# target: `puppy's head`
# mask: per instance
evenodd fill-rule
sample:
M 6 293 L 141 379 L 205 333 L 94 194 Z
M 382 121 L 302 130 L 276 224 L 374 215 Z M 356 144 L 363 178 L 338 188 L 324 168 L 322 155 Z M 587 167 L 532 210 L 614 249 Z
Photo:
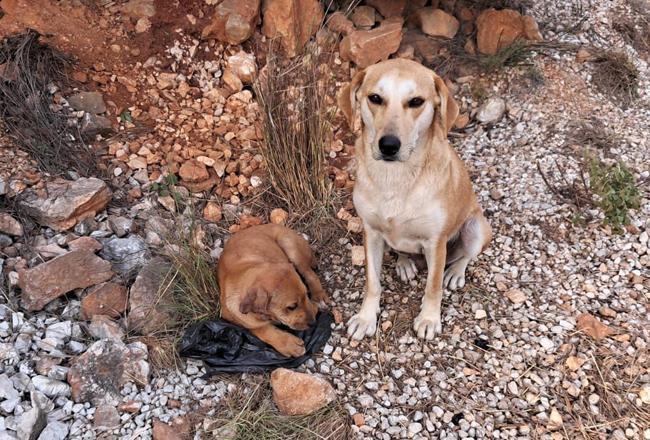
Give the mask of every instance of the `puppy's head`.
M 306 287 L 292 265 L 287 263 L 268 265 L 263 274 L 257 277 L 251 288 L 246 292 L 239 305 L 240 312 L 245 314 L 254 313 L 262 315 L 275 322 L 281 323 L 295 330 L 304 330 L 314 323 L 318 308 L 309 298 Z
M 360 114 L 365 145 L 371 149 L 370 154 L 376 160 L 406 162 L 416 150 L 426 147 L 426 141 L 435 136 L 445 139 L 458 114 L 458 107 L 442 79 L 429 69 L 416 62 L 402 59 L 394 59 L 379 63 L 357 73 L 349 85 L 344 88 L 339 96 L 339 105 L 348 120 L 350 127 L 354 127 L 355 118 Z

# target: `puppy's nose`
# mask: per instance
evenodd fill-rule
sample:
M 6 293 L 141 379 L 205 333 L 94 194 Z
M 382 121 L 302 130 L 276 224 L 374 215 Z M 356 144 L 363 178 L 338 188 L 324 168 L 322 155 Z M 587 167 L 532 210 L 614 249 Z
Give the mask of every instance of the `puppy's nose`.
M 379 148 L 381 153 L 386 157 L 394 156 L 399 150 L 401 146 L 401 142 L 399 138 L 395 136 L 391 135 L 384 135 L 379 140 Z

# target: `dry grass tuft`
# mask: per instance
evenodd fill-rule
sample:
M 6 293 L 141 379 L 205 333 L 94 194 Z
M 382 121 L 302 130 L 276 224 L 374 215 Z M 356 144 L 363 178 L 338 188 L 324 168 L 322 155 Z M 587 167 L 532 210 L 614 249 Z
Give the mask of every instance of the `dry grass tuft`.
M 592 78 L 593 83 L 601 92 L 614 98 L 617 102 L 625 107 L 629 106 L 638 96 L 638 71 L 625 53 L 609 51 L 602 54 L 594 60 L 595 66 Z
M 517 40 L 510 45 L 502 49 L 496 55 L 482 55 L 478 56 L 478 63 L 482 70 L 488 73 L 502 70 L 507 67 L 514 67 L 526 63 L 532 54 L 533 46 L 522 40 Z
M 267 58 L 266 73 L 260 76 L 256 89 L 263 112 L 263 127 L 265 142 L 262 153 L 267 163 L 273 191 L 291 212 L 301 215 L 322 216 L 331 210 L 333 193 L 332 185 L 327 175 L 327 163 L 325 146 L 329 139 L 330 127 L 328 120 L 330 116 L 325 104 L 325 81 L 321 79 L 317 59 L 310 54 L 297 57 L 292 61 L 281 60 L 271 51 Z
M 62 82 L 65 78 L 64 70 L 72 64 L 72 59 L 39 42 L 40 34 L 32 29 L 25 33 L 5 38 L 0 44 L 0 117 L 10 137 L 37 162 L 41 170 L 53 174 L 64 174 L 72 169 L 84 176 L 98 174 L 93 153 L 83 142 L 77 129 L 68 125 L 65 116 L 51 109 L 52 98 L 48 90 L 53 84 Z
M 225 440 L 347 440 L 351 434 L 345 410 L 338 404 L 334 403 L 312 414 L 305 416 L 285 416 L 278 413 L 272 401 L 272 393 L 266 377 L 262 376 L 251 376 L 246 382 L 242 381 L 238 386 L 237 391 L 222 400 L 216 412 L 217 416 L 207 423 L 209 432 L 213 439 Z
M 610 438 L 612 431 L 617 428 L 625 429 L 631 426 L 636 426 L 639 431 L 650 425 L 650 410 L 636 399 L 629 397 L 637 394 L 643 384 L 639 381 L 644 369 L 644 365 L 648 360 L 647 353 L 634 356 L 620 356 L 603 347 L 600 348 L 586 360 L 591 363 L 592 368 L 588 370 L 586 381 L 589 385 L 589 389 L 582 392 L 579 397 L 567 396 L 557 396 L 562 400 L 572 403 L 565 405 L 570 419 L 565 420 L 565 428 L 570 433 L 585 439 L 593 439 Z M 595 404 L 588 401 L 593 393 L 600 397 Z M 597 407 L 597 413 L 592 409 Z
M 174 326 L 183 332 L 189 325 L 204 320 L 219 317 L 219 290 L 216 275 L 216 268 L 215 263 L 201 243 L 198 237 L 201 233 L 198 224 L 192 222 L 186 227 L 181 224 L 167 240 L 167 247 L 170 251 L 165 253 L 165 258 L 171 263 L 171 269 L 162 285 L 163 293 L 163 306 L 174 318 Z

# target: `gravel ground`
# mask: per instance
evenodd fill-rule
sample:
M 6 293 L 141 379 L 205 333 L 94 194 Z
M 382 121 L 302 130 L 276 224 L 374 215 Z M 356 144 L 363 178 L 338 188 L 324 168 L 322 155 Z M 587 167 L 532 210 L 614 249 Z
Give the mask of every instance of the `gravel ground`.
M 629 165 L 638 181 L 650 179 L 650 78 L 647 59 L 611 28 L 622 11 L 630 12 L 627 2 L 585 2 L 591 8 L 577 35 L 564 33 L 580 16 L 579 2 L 533 5 L 531 13 L 541 25 L 545 38 L 625 50 L 639 71 L 639 100 L 624 110 L 592 86 L 592 65 L 578 63 L 573 53 L 556 52 L 536 56 L 531 62 L 544 80 L 533 88 L 522 67 L 490 78 L 488 95 L 506 100 L 507 116 L 492 126 L 471 126 L 451 139 L 470 170 L 479 199 L 495 232 L 491 246 L 470 266 L 468 284 L 462 289 L 443 296 L 443 333 L 430 343 L 416 338 L 411 329 L 425 284 L 422 276 L 407 285 L 398 280 L 391 257 L 384 266 L 382 308 L 377 336 L 357 343 L 346 338 L 345 323 L 360 307 L 365 280 L 364 269 L 350 266 L 350 248 L 361 240 L 356 234 L 340 239 L 331 254 L 321 257 L 321 275 L 343 317 L 323 353 L 300 369 L 330 378 L 349 415 L 361 413 L 365 423 L 352 429 L 358 438 L 579 438 L 650 439 L 650 334 L 648 296 L 650 289 L 650 201 L 646 190 L 640 208 L 632 214 L 631 230 L 620 236 L 603 227 L 599 210 L 588 210 L 593 219 L 586 225 L 574 225 L 575 209 L 558 199 L 547 187 L 537 169 L 551 170 L 556 161 L 570 164 L 577 121 L 587 120 L 610 131 L 619 142 L 603 154 L 606 160 L 620 159 Z M 0 418 L 0 439 L 5 428 L 15 430 L 34 405 L 13 393 L 29 396 L 47 411 L 48 429 L 40 438 L 150 438 L 153 418 L 165 422 L 203 409 L 209 418 L 215 405 L 241 385 L 232 377 L 204 380 L 200 364 L 188 362 L 181 371 L 162 370 L 142 390 L 128 384 L 121 391 L 123 403 L 136 409 L 119 414 L 119 429 L 94 427 L 96 408 L 89 404 L 73 404 L 65 378 L 67 367 L 48 368 L 48 378 L 41 375 L 43 352 L 53 359 L 84 351 L 88 341 L 81 326 L 71 320 L 80 304 L 72 299 L 60 317 L 46 311 L 29 317 L 0 305 L 0 355 L 5 365 L 0 377 L 0 409 L 14 415 Z M 613 331 L 611 336 L 598 341 L 578 330 L 578 316 L 590 313 Z M 462 107 L 472 112 L 478 105 L 462 85 Z M 195 438 L 204 438 L 200 425 Z

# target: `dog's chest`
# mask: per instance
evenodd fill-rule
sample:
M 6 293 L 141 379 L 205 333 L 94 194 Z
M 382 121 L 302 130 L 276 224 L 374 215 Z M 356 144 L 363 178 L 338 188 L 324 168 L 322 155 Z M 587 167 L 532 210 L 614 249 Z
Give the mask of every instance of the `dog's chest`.
M 380 232 L 389 246 L 398 251 L 410 253 L 420 253 L 429 241 L 440 235 L 444 221 L 444 213 L 440 204 L 435 199 L 424 197 L 419 194 L 413 194 L 385 193 L 381 195 L 367 193 L 359 188 L 355 188 L 354 199 L 355 208 L 366 224 L 373 229 Z

